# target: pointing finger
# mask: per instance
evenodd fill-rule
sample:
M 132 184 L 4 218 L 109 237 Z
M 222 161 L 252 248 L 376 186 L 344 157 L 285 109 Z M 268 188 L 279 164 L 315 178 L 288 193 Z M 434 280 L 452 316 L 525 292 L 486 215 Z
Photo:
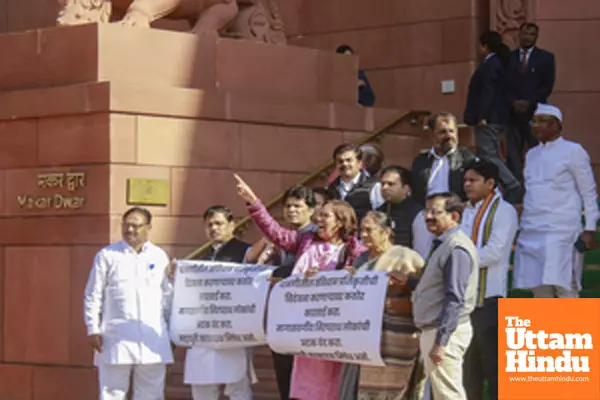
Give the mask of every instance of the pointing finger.
M 234 173 L 233 175 L 235 179 L 236 179 L 239 184 L 243 184 L 245 183 L 242 179 L 238 174 Z

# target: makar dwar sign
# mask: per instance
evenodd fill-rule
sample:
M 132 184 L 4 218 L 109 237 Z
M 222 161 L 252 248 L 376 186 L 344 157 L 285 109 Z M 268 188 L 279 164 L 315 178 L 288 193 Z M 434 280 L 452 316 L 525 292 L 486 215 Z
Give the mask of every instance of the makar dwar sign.
M 62 191 L 67 190 L 70 194 L 60 193 L 37 195 L 24 194 L 16 197 L 20 208 L 29 209 L 58 209 L 77 210 L 83 208 L 85 204 L 85 198 L 81 196 L 73 196 L 72 194 L 78 190 L 86 186 L 86 172 L 69 172 L 65 173 L 50 173 L 37 175 L 37 188 L 56 191 Z
M 216 349 L 247 347 L 265 344 L 264 317 L 266 300 L 270 283 L 268 279 L 274 267 L 205 261 L 178 261 L 174 287 L 174 294 L 170 326 L 171 340 L 179 346 L 189 347 L 193 346 Z
M 276 284 L 269 295 L 270 278 L 273 267 L 204 261 L 178 261 L 174 287 L 174 294 L 170 326 L 172 341 L 180 346 L 218 349 L 248 347 L 267 344 L 277 353 L 292 354 L 358 364 L 384 366 L 380 351 L 384 303 L 389 279 L 384 272 L 359 272 L 352 276 L 346 271 L 322 272 L 308 279 L 301 276 L 292 276 Z M 265 325 L 265 311 L 268 318 Z

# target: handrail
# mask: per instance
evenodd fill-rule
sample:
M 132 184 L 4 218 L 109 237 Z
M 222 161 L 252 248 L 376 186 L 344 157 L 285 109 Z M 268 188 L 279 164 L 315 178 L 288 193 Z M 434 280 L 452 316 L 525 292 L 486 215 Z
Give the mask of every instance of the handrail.
M 405 112 L 393 118 L 382 127 L 355 143 L 357 146 L 361 146 L 376 139 L 390 129 L 402 121 L 409 120 L 412 125 L 416 124 L 418 119 L 432 114 L 428 111 L 408 111 L 410 112 Z M 330 160 L 313 172 L 294 184 L 295 185 L 305 185 L 322 175 L 334 165 L 334 161 Z M 185 256 L 184 259 L 192 259 L 205 251 L 212 245 L 212 241 L 208 241 L 191 253 Z M 284 191 L 264 205 L 268 209 L 281 201 L 285 193 Z M 235 232 L 251 221 L 251 217 L 248 215 L 236 223 Z

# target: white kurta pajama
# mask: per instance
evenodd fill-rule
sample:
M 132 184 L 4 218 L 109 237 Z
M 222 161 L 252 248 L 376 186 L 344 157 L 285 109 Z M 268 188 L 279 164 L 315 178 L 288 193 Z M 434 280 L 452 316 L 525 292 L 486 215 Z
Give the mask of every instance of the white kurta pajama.
M 84 304 L 84 317 L 89 335 L 96 334 L 102 335 L 103 342 L 102 351 L 95 354 L 95 363 L 99 370 L 100 400 L 125 400 L 129 387 L 129 377 L 133 372 L 134 400 L 164 400 L 164 388 L 166 364 L 172 363 L 173 359 L 166 320 L 169 312 L 172 289 L 167 274 L 169 259 L 165 252 L 150 242 L 145 243 L 139 254 L 123 240 L 103 248 L 96 256 L 85 291 Z
M 580 283 L 583 264 L 583 255 L 577 252 L 574 245 L 584 228 L 581 222 L 582 205 L 586 217 L 585 230 L 595 231 L 598 218 L 597 193 L 595 181 L 588 154 L 579 144 L 561 138 L 554 141 L 536 146 L 527 153 L 524 173 L 526 192 L 521 220 L 521 228 L 517 243 L 514 264 L 514 287 L 521 289 L 533 289 L 536 297 L 541 297 L 541 293 L 555 294 L 550 297 L 576 297 L 581 288 Z
M 225 394 L 232 400 L 248 400 L 252 399 L 251 383 L 257 382 L 251 360 L 252 360 L 251 349 L 242 348 L 218 350 L 196 347 L 187 349 L 184 372 L 184 383 L 192 385 L 193 400 L 219 400 L 219 384 L 225 384 Z
M 219 386 L 225 384 L 224 394 L 231 400 L 250 400 L 252 396 L 251 384 L 256 383 L 257 379 L 252 360 L 252 348 L 223 349 L 219 350 L 197 347 L 187 349 L 184 368 L 184 383 L 191 385 L 193 400 L 216 400 L 220 399 Z M 216 255 L 221 245 L 213 247 Z M 211 261 L 215 261 L 214 255 Z

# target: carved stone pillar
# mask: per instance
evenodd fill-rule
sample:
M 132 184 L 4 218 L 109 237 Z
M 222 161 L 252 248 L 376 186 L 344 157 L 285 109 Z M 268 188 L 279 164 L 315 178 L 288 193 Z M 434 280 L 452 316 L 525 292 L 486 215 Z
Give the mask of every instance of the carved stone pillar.
M 513 49 L 518 46 L 518 40 L 517 36 L 520 25 L 525 22 L 535 22 L 535 0 L 491 0 L 490 5 L 490 29 L 498 31 L 503 37 L 506 44 Z

